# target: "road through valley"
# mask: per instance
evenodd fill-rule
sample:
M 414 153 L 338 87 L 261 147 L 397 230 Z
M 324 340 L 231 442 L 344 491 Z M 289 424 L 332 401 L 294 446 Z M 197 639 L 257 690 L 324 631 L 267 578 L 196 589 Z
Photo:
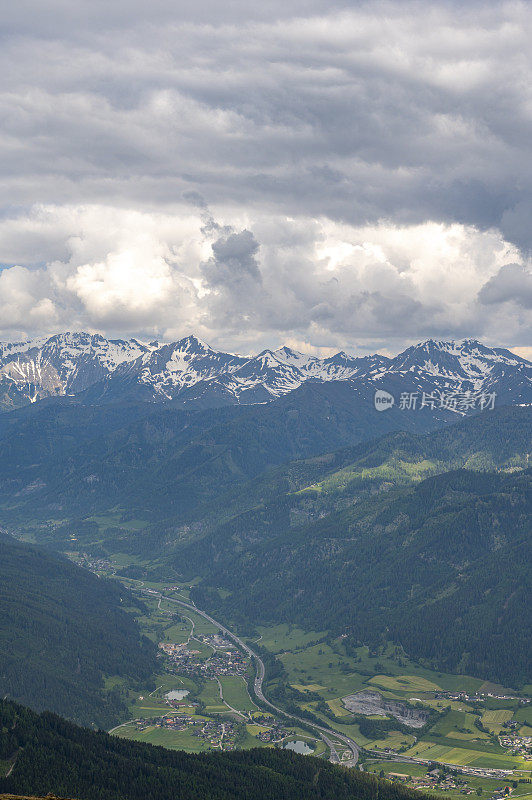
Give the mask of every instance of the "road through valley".
M 265 666 L 263 661 L 257 653 L 244 641 L 220 622 L 214 619 L 196 606 L 184 601 L 164 596 L 164 600 L 170 603 L 175 604 L 200 615 L 220 630 L 250 656 L 256 668 L 254 683 L 254 691 L 259 700 L 278 714 L 290 718 L 314 729 L 325 742 L 331 752 L 331 761 L 339 762 L 336 747 L 341 741 L 351 750 L 351 758 L 347 761 L 341 762 L 346 766 L 355 766 L 359 756 L 359 748 L 355 741 L 346 735 L 293 714 L 285 712 L 282 708 L 277 707 L 265 697 L 263 690 L 263 684 L 265 676 Z M 163 599 L 163 595 L 152 590 L 141 590 L 142 592 Z

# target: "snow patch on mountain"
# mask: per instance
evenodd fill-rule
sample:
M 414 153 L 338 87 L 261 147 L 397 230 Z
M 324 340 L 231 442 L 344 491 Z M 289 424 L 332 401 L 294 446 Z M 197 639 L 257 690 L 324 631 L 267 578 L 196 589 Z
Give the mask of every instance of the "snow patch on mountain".
M 7 409 L 48 397 L 91 392 L 89 402 L 102 402 L 125 399 L 166 402 L 175 401 L 190 407 L 216 406 L 231 403 L 261 403 L 291 392 L 307 381 L 349 381 L 354 385 L 360 380 L 388 390 L 429 391 L 498 391 L 505 402 L 529 402 L 532 391 L 531 363 L 507 350 L 487 347 L 476 340 L 452 341 L 429 340 L 412 346 L 392 359 L 379 354 L 356 358 L 342 351 L 325 359 L 305 354 L 285 346 L 249 357 L 218 351 L 194 336 L 188 336 L 174 343 L 142 342 L 136 339 L 121 340 L 85 333 L 65 333 L 47 338 L 0 344 L 0 406 Z
M 67 332 L 47 338 L 39 338 L 16 343 L 3 342 L 0 346 L 0 404 L 8 408 L 15 407 L 47 397 L 75 394 L 112 373 L 121 363 L 128 362 L 149 350 L 150 346 L 135 340 L 110 340 L 100 335 Z

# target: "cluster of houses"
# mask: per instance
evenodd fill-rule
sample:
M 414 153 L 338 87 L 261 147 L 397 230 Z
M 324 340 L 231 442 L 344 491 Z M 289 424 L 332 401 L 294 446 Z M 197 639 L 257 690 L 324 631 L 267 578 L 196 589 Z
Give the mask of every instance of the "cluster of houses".
M 389 772 L 386 777 L 390 780 L 408 783 L 416 789 L 433 789 L 437 786 L 438 790 L 453 790 L 460 789 L 461 793 L 468 794 L 472 794 L 474 790 L 466 786 L 462 787 L 455 777 L 451 775 L 442 776 L 438 769 L 433 769 L 424 776 L 411 776 L 407 774 L 396 772 Z
M 261 731 L 256 734 L 256 738 L 263 743 L 268 743 L 272 744 L 279 743 L 287 736 L 287 730 L 281 725 L 276 723 L 266 730 Z
M 159 649 L 168 656 L 174 671 L 193 677 L 201 677 L 206 679 L 224 676 L 242 676 L 246 674 L 249 662 L 248 658 L 235 648 L 216 645 L 213 655 L 206 659 L 198 658 L 200 651 L 191 648 L 185 644 L 176 644 L 160 642 Z M 198 641 L 203 641 L 209 638 L 215 639 L 219 637 L 203 637 Z
M 446 699 L 450 700 L 474 703 L 481 702 L 492 699 L 503 701 L 518 701 L 522 705 L 526 705 L 531 702 L 531 698 L 489 693 L 483 693 L 479 692 L 470 694 L 464 691 L 439 691 L 434 694 L 436 699 Z
M 499 741 L 502 746 L 510 750 L 511 754 L 525 757 L 526 758 L 530 758 L 532 751 L 532 736 L 527 736 L 523 737 L 505 733 L 499 735 Z
M 226 750 L 233 750 L 235 746 L 235 741 L 237 729 L 235 723 L 227 721 L 222 722 L 212 719 L 203 722 L 202 726 L 195 725 L 192 734 L 207 741 L 213 748 L 218 748 Z
M 174 731 L 183 731 L 189 727 L 192 735 L 204 740 L 213 748 L 228 750 L 235 749 L 236 724 L 227 720 L 221 721 L 196 717 L 182 714 L 170 714 L 162 717 L 135 720 L 136 729 L 141 731 L 153 726 Z
M 433 768 L 427 772 L 426 776 L 412 776 L 404 773 L 394 772 L 389 772 L 386 776 L 389 780 L 403 782 L 407 783 L 417 789 L 438 789 L 438 791 L 447 791 L 456 790 L 465 795 L 475 794 L 476 790 L 466 784 L 464 780 L 456 776 L 456 774 L 443 771 L 438 768 Z M 512 791 L 511 786 L 505 785 L 494 790 L 490 800 L 502 800 L 510 795 Z M 456 770 L 457 773 L 462 770 Z
M 168 716 L 152 718 L 139 718 L 134 721 L 135 726 L 138 731 L 143 731 L 151 727 L 159 727 L 177 731 L 184 730 L 189 724 L 193 724 L 193 718 L 188 716 L 180 715 L 176 716 Z
M 101 573 L 114 574 L 116 570 L 114 565 L 110 560 L 103 558 L 98 558 L 91 556 L 86 553 L 76 555 L 71 555 L 71 560 L 78 565 L 97 574 Z

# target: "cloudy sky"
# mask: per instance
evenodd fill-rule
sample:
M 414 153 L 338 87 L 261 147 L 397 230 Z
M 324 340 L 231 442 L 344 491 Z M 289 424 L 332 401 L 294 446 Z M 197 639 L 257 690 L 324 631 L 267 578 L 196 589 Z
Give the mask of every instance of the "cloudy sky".
M 0 222 L 0 339 L 75 329 L 170 339 L 194 332 L 214 345 L 247 352 L 284 343 L 315 352 L 339 349 L 392 352 L 421 339 L 475 337 L 532 355 L 532 7 L 531 3 L 343 2 L 339 0 L 194 0 L 20 0 L 3 9 L 0 56 L 0 156 L 2 184 Z

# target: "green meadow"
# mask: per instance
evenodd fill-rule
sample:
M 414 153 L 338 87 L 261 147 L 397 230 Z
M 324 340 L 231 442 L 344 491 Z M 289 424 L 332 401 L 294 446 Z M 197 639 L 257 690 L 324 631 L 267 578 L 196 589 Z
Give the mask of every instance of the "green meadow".
M 245 681 L 241 676 L 220 676 L 220 682 L 222 686 L 224 700 L 232 707 L 240 711 L 255 711 L 257 707 L 250 698 Z
M 440 691 L 500 691 L 504 689 L 472 677 L 438 672 L 413 662 L 399 649 L 389 645 L 372 652 L 365 646 L 348 652 L 342 638 L 332 639 L 325 631 L 305 630 L 296 625 L 278 624 L 259 627 L 257 636 L 248 639 L 273 653 L 282 665 L 287 683 L 294 689 L 296 705 L 338 732 L 345 733 L 365 748 L 398 751 L 406 755 L 453 764 L 479 767 L 526 768 L 523 760 L 506 754 L 501 747 L 475 725 L 479 717 L 467 703 L 434 697 Z M 221 714 L 231 714 L 228 705 L 245 715 L 257 708 L 249 696 L 244 679 L 238 676 L 221 676 L 222 700 L 218 680 L 195 681 L 172 673 L 157 675 L 155 691 L 131 693 L 130 708 L 132 718 L 161 716 L 169 711 L 163 695 L 174 688 L 187 688 L 192 693 L 189 699 L 201 702 L 203 713 L 214 718 Z M 376 690 L 385 698 L 426 706 L 442 715 L 418 741 L 416 730 L 406 731 L 393 728 L 370 735 L 362 731 L 344 705 L 343 698 L 364 689 Z M 188 642 L 200 660 L 209 658 L 215 650 L 197 639 L 218 632 L 218 628 L 196 612 L 161 599 L 144 596 L 148 612 L 139 620 L 144 633 L 156 641 L 180 643 Z M 155 728 L 140 733 L 144 740 L 198 752 L 209 746 L 188 731 L 178 732 Z M 491 732 L 498 732 L 506 720 L 516 717 L 525 727 L 531 712 L 515 704 L 515 708 L 488 707 L 483 711 L 482 722 Z M 238 746 L 260 746 L 257 725 L 250 723 Z M 116 732 L 130 737 L 137 733 L 126 727 Z M 276 690 L 274 684 L 265 686 L 266 693 Z M 175 592 L 177 596 L 187 590 L 180 585 Z M 192 705 L 187 713 L 195 713 Z
M 260 644 L 274 653 L 283 666 L 290 686 L 299 693 L 308 693 L 308 701 L 298 697 L 296 703 L 328 726 L 350 736 L 362 746 L 369 748 L 398 750 L 408 756 L 437 760 L 450 764 L 511 769 L 524 768 L 523 760 L 506 754 L 503 749 L 474 724 L 479 717 L 467 703 L 434 697 L 440 691 L 503 691 L 505 687 L 497 687 L 470 676 L 455 675 L 431 670 L 410 660 L 390 645 L 372 654 L 367 647 L 358 647 L 355 653 L 347 653 L 341 639 L 332 640 L 321 632 L 305 631 L 295 626 L 277 625 L 269 628 L 262 626 Z M 419 740 L 416 728 L 407 733 L 393 728 L 382 735 L 371 738 L 363 735 L 344 705 L 343 698 L 364 689 L 376 690 L 385 698 L 426 706 L 442 715 Z M 484 712 L 491 726 L 499 726 L 515 712 L 505 709 Z M 325 714 L 317 699 L 317 694 L 330 710 L 330 715 Z M 525 722 L 527 717 L 522 712 L 520 721 Z
M 135 726 L 131 725 L 127 725 L 118 729 L 114 734 L 124 738 L 131 739 L 165 747 L 169 749 L 184 750 L 191 752 L 204 752 L 213 749 L 209 743 L 202 739 L 192 734 L 192 729 L 187 727 L 184 731 L 175 731 L 168 729 L 151 726 L 142 731 L 137 730 Z

